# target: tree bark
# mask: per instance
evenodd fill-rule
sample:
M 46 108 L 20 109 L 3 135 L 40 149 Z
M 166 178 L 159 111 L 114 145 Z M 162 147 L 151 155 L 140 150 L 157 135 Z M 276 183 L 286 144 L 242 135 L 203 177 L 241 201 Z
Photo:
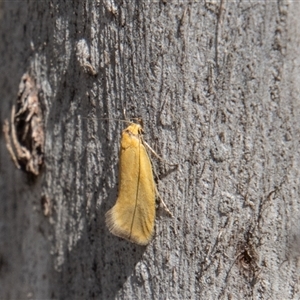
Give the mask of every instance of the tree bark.
M 300 227 L 299 219 L 300 121 L 299 81 L 300 3 L 296 1 L 277 1 L 232 3 L 222 0 L 218 2 L 125 1 L 104 0 L 100 1 L 22 1 L 0 1 L 0 74 L 1 124 L 10 117 L 12 106 L 16 103 L 19 84 L 23 74 L 28 73 L 34 78 L 39 92 L 45 132 L 44 166 L 35 178 L 15 168 L 11 160 L 2 134 L 0 149 L 0 299 L 296 299 L 300 297 L 299 285 Z M 158 190 L 175 218 L 169 218 L 161 207 L 157 209 L 155 236 L 148 246 L 142 247 L 113 236 L 105 226 L 105 214 L 116 202 L 118 183 L 118 159 L 120 135 L 125 124 L 111 119 L 124 119 L 124 109 L 128 117 L 142 117 L 145 124 L 145 139 L 169 163 L 179 165 L 175 168 L 153 158 L 154 167 L 158 176 Z

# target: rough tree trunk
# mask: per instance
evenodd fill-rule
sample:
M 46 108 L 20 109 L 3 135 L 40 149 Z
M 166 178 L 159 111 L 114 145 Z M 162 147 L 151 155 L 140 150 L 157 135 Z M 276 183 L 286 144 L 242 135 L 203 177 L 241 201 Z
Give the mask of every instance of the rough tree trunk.
M 36 178 L 16 169 L 5 146 L 5 138 L 1 136 L 0 159 L 0 299 L 278 299 L 296 299 L 300 297 L 299 284 L 299 218 L 300 118 L 299 81 L 300 5 L 299 1 L 232 2 L 222 1 L 201 2 L 139 1 L 28 1 L 1 1 L 0 44 L 0 78 L 1 124 L 10 116 L 12 107 L 16 102 L 22 74 L 29 73 L 36 82 L 39 91 L 45 131 L 45 164 Z M 161 208 L 157 212 L 155 237 L 147 247 L 137 246 L 110 234 L 105 226 L 104 215 L 113 206 L 117 195 L 119 137 L 124 124 L 102 118 L 123 118 L 124 108 L 129 117 L 143 117 L 145 124 L 145 138 L 168 162 L 180 164 L 177 169 L 153 159 L 158 178 L 158 190 L 175 217 L 170 219 Z

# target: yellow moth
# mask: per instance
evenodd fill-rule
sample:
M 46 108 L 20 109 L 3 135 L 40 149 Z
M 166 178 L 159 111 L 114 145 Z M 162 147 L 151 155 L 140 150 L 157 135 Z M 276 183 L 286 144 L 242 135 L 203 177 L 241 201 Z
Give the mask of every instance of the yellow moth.
M 155 211 L 156 185 L 154 181 L 151 162 L 146 150 L 142 136 L 143 130 L 141 124 L 131 123 L 122 133 L 120 149 L 119 176 L 119 186 L 118 197 L 116 203 L 106 214 L 106 223 L 110 232 L 115 235 L 140 245 L 147 245 L 150 241 L 154 233 Z

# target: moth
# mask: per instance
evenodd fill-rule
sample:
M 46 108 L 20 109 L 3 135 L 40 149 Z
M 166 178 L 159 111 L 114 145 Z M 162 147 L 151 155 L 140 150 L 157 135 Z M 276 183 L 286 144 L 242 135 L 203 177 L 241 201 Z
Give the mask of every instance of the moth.
M 154 179 L 151 162 L 145 147 L 148 144 L 142 139 L 143 129 L 141 124 L 131 123 L 127 128 L 122 131 L 120 150 L 119 173 L 119 189 L 116 203 L 106 214 L 106 223 L 109 230 L 112 234 L 125 239 L 131 242 L 141 245 L 147 245 L 151 240 L 154 232 L 155 214 L 155 202 L 157 191 Z

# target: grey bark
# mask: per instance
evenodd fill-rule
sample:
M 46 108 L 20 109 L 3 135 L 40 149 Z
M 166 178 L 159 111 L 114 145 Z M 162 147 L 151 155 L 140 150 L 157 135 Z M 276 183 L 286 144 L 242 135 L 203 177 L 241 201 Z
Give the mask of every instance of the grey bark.
M 19 83 L 23 74 L 29 72 L 35 79 L 40 91 L 45 127 L 45 164 L 35 181 L 16 168 L 10 159 L 2 134 L 0 152 L 0 299 L 296 299 L 300 298 L 299 283 L 300 226 L 299 178 L 300 158 L 299 151 L 300 115 L 299 82 L 300 2 L 294 1 L 238 2 L 185 2 L 116 1 L 97 1 L 1 1 L 0 42 L 0 75 L 1 125 L 9 115 L 17 96 Z M 104 214 L 116 201 L 117 191 L 119 137 L 124 124 L 102 118 L 123 118 L 124 108 L 129 117 L 143 117 L 145 124 L 145 138 L 169 163 L 179 163 L 178 170 L 153 159 L 158 178 L 158 190 L 175 217 L 170 219 L 158 207 L 155 238 L 147 247 L 140 247 L 111 235 L 105 226 Z

